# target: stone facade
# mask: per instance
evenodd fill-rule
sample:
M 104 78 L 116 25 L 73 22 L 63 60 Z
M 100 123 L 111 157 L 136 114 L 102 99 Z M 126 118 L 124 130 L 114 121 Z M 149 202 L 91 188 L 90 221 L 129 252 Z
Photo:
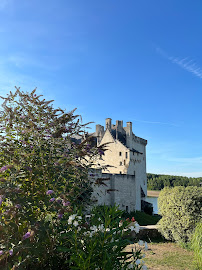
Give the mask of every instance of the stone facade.
M 136 210 L 141 210 L 141 194 L 136 192 L 136 185 L 137 183 L 134 175 L 120 174 L 110 174 L 104 173 L 95 170 L 92 174 L 91 178 L 95 181 L 102 178 L 105 185 L 95 185 L 93 191 L 94 189 L 92 196 L 98 205 L 104 205 L 102 204 L 111 205 L 115 205 L 113 204 L 119 205 L 120 210 L 125 210 L 129 212 Z
M 107 149 L 98 162 L 102 165 L 111 165 L 107 169 L 102 171 L 102 177 L 108 177 L 110 182 L 106 183 L 108 187 L 95 187 L 95 194 L 103 194 L 98 197 L 98 204 L 106 204 L 110 205 L 115 203 L 118 204 L 121 209 L 129 211 L 137 210 L 141 210 L 141 199 L 144 199 L 147 193 L 146 159 L 146 149 L 147 141 L 136 136 L 132 131 L 132 122 L 127 122 L 127 127 L 123 127 L 123 121 L 116 121 L 116 125 L 112 125 L 111 119 L 107 117 L 105 129 L 100 125 L 96 125 L 96 131 L 93 135 L 97 140 L 97 145 L 99 146 L 107 143 Z M 105 191 L 111 189 L 117 190 L 115 191 Z M 97 177 L 101 177 L 99 174 L 99 172 Z

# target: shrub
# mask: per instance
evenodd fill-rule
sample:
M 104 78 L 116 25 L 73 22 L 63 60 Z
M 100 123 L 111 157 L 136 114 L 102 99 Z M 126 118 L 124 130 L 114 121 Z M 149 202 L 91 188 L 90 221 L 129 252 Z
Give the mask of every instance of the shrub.
M 130 233 L 128 232 L 138 230 L 140 225 L 128 226 L 128 221 L 122 222 L 121 219 L 122 211 L 115 206 L 111 207 L 107 206 L 102 206 L 102 212 L 99 206 L 93 208 L 90 216 L 88 215 L 87 223 L 85 223 L 85 219 L 74 215 L 70 216 L 68 222 L 68 226 L 62 236 L 61 246 L 59 250 L 67 252 L 70 254 L 69 266 L 73 269 L 103 269 L 107 270 L 116 269 L 118 270 L 123 269 L 146 269 L 146 267 L 141 260 L 143 256 L 141 253 L 145 245 L 142 240 L 141 246 L 129 252 L 124 251 L 125 247 L 132 242 L 124 237 Z
M 197 269 L 202 269 L 202 222 L 199 222 L 196 227 L 194 231 L 193 236 L 191 242 L 191 247 L 194 251 L 195 257 L 195 264 Z
M 35 93 L 35 89 L 32 93 L 25 93 L 17 89 L 15 93 L 10 93 L 2 105 L 3 109 L 0 113 L 0 234 L 0 263 L 1 269 L 61 269 L 94 269 L 95 264 L 99 270 L 107 262 L 113 261 L 117 254 L 119 263 L 126 269 L 129 265 L 123 252 L 125 242 L 119 242 L 117 235 L 123 232 L 125 225 L 119 227 L 119 221 L 115 216 L 120 214 L 117 209 L 107 211 L 101 224 L 97 217 L 91 218 L 90 225 L 86 224 L 84 214 L 86 207 L 90 202 L 90 197 L 92 189 L 88 176 L 88 171 L 105 149 L 94 147 L 90 137 L 77 144 L 71 139 L 77 135 L 81 135 L 83 126 L 73 111 L 66 113 L 61 109 L 54 109 L 50 101 L 41 100 Z M 141 259 L 141 251 L 138 250 L 132 254 L 126 254 L 137 260 Z M 112 231 L 114 235 L 113 239 L 118 240 L 115 249 L 109 250 L 115 245 L 108 240 L 112 238 Z M 139 261 L 130 268 L 137 269 L 144 268 Z M 103 229 L 100 233 L 94 229 L 98 227 Z
M 157 215 L 153 215 L 152 217 L 151 215 L 144 213 L 146 212 L 137 211 L 133 211 L 129 213 L 128 212 L 124 212 L 122 216 L 122 217 L 126 219 L 127 218 L 132 219 L 134 216 L 134 218 L 138 223 L 138 224 L 142 226 L 149 225 L 156 225 L 157 223 L 161 218 L 161 216 Z
M 163 189 L 160 193 L 158 201 L 160 215 L 162 215 L 162 219 L 159 222 L 160 230 L 164 237 L 169 240 L 186 243 L 186 242 L 190 241 L 191 237 L 196 226 L 197 222 L 201 220 L 202 192 L 202 188 L 194 187 L 180 187 L 168 188 L 168 187 Z
M 81 125 L 77 115 L 74 115 L 74 111 L 67 113 L 61 109 L 54 109 L 50 101 L 41 100 L 35 93 L 35 89 L 31 94 L 21 92 L 18 88 L 15 93 L 10 93 L 7 98 L 1 98 L 4 100 L 0 114 L 0 202 L 0 243 L 3 254 L 1 258 L 8 262 L 12 259 L 8 250 L 13 250 L 12 258 L 16 256 L 16 260 L 29 263 L 31 260 L 35 260 L 37 264 L 42 264 L 47 259 L 55 256 L 55 247 L 60 229 L 60 219 L 64 216 L 73 211 L 74 207 L 81 205 L 85 207 L 90 198 L 91 188 L 91 184 L 88 179 L 88 170 L 91 166 L 100 150 L 93 146 L 88 139 L 79 144 L 75 144 L 72 140 L 72 136 L 84 134 L 82 129 L 84 125 Z M 88 156 L 88 163 L 85 162 Z M 23 239 L 27 237 L 29 240 Z

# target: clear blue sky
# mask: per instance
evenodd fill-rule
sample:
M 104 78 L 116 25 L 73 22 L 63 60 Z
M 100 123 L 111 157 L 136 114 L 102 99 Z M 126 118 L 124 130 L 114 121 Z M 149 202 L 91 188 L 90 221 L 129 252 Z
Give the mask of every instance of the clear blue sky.
M 192 176 L 202 176 L 202 77 L 202 0 L 158 0 L 154 1 L 148 0 L 46 0 L 0 0 L 0 94 L 4 95 L 19 85 L 23 91 L 32 91 L 37 85 L 39 93 L 44 95 L 45 99 L 55 99 L 54 105 L 68 110 L 78 107 L 77 113 L 81 114 L 84 122 L 93 121 L 97 124 L 105 125 L 105 118 L 110 117 L 115 120 L 133 121 L 133 131 L 136 135 L 148 140 L 147 153 L 147 172 Z

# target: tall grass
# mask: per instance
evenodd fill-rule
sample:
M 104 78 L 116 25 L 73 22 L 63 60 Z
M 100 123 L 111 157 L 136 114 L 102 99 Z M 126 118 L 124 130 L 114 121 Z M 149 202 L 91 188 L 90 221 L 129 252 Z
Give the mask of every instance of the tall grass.
M 191 248 L 193 249 L 194 253 L 195 256 L 194 261 L 196 268 L 194 269 L 202 269 L 202 222 L 199 222 L 196 227 L 191 241 Z

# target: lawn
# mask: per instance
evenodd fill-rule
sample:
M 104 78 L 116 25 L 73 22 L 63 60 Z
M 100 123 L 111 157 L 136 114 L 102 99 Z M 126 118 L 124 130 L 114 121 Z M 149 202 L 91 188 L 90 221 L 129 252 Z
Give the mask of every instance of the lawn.
M 177 244 L 169 242 L 165 242 L 161 243 L 152 243 L 148 244 L 148 249 L 145 253 L 146 257 L 145 255 L 144 261 L 148 268 L 148 270 L 194 270 L 193 259 L 194 255 L 192 251 L 189 251 L 178 246 Z M 135 246 L 136 245 L 129 245 L 126 250 L 129 250 Z

